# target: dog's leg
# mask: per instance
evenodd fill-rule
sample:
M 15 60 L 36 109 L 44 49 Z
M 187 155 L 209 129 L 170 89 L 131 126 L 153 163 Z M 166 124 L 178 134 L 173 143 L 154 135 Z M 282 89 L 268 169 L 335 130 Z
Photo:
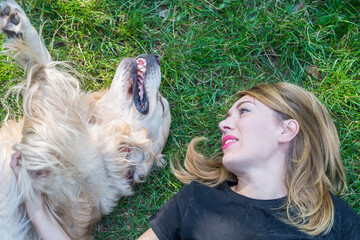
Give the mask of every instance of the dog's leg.
M 22 88 L 24 120 L 21 141 L 16 147 L 22 151 L 21 167 L 17 184 L 13 177 L 12 183 L 16 186 L 5 196 L 6 202 L 14 204 L 15 208 L 19 206 L 19 202 L 24 198 L 30 199 L 36 190 L 43 193 L 48 210 L 56 217 L 63 228 L 72 239 L 89 239 L 92 225 L 101 217 L 101 213 L 108 212 L 116 203 L 119 197 L 131 194 L 131 188 L 126 177 L 129 162 L 126 158 L 127 153 L 117 154 L 125 156 L 112 156 L 119 151 L 118 143 L 126 140 L 117 140 L 118 127 L 110 128 L 107 124 L 99 125 L 102 115 L 92 120 L 93 111 L 88 98 L 80 89 L 78 80 L 64 69 L 64 64 L 53 62 L 39 36 L 31 25 L 23 10 L 13 1 L 8 0 L 1 3 L 0 18 L 0 28 L 6 36 L 5 49 L 9 52 L 15 52 L 14 58 L 27 70 L 27 79 Z M 22 196 L 18 202 L 12 202 L 11 196 Z M 13 226 L 21 230 L 20 223 L 16 224 L 12 220 Z M 6 209 L 0 203 L 0 214 Z M 109 177 L 109 171 L 116 176 Z M 102 130 L 109 129 L 106 135 Z M 12 217 L 18 213 L 11 212 Z M 109 183 L 110 179 L 117 179 Z M 106 143 L 102 148 L 101 143 Z M 0 215 L 0 225 L 2 220 Z
M 10 121 L 0 128 L 0 220 L 0 227 L 1 239 L 17 240 L 40 239 L 32 225 L 27 217 L 23 202 L 24 194 L 19 188 L 15 177 L 10 168 L 10 159 L 13 152 L 12 147 L 13 144 L 20 141 L 23 122 Z M 2 52 L 13 56 L 22 67 L 27 68 L 35 63 L 39 63 L 46 64 L 46 62 L 51 61 L 48 52 L 43 50 L 44 46 L 41 41 L 34 28 L 28 26 L 29 22 L 27 18 L 20 23 L 20 15 L 25 16 L 21 8 L 14 1 L 5 1 L 0 3 L 0 29 L 6 36 L 4 47 L 6 50 Z M 30 30 L 24 34 L 24 28 L 29 28 Z M 28 44 L 26 39 L 32 39 Z M 32 47 L 37 50 L 31 50 Z
M 9 54 L 15 53 L 13 57 L 22 67 L 29 69 L 35 64 L 44 65 L 49 64 L 52 60 L 50 55 L 43 43 L 39 35 L 32 25 L 24 12 L 21 8 L 15 1 L 11 0 L 6 0 L 0 3 L 0 29 L 6 35 L 6 40 L 3 46 Z
M 12 148 L 13 144 L 20 142 L 22 135 L 23 120 L 19 121 L 10 121 L 4 124 L 0 129 L 0 223 L 0 227 L 1 239 L 17 240 L 40 239 L 34 228 L 27 217 L 23 201 L 24 201 L 25 191 L 20 189 L 15 177 L 10 168 L 10 163 L 11 155 L 14 151 Z M 11 56 L 17 61 L 19 65 L 28 70 L 32 69 L 35 64 L 40 65 L 45 65 L 51 62 L 51 58 L 35 29 L 31 25 L 22 9 L 13 1 L 4 1 L 0 3 L 0 29 L 5 34 L 4 49 L 3 53 Z M 22 179 L 20 182 L 27 181 Z
M 49 213 L 55 215 L 64 229 L 73 239 L 86 239 L 87 230 L 91 216 L 91 209 L 86 208 L 87 200 L 82 198 L 83 182 L 87 181 L 88 176 L 79 172 L 88 168 L 86 160 L 97 157 L 87 136 L 87 131 L 86 127 L 87 121 L 88 104 L 83 99 L 84 94 L 81 92 L 78 80 L 66 71 L 61 63 L 53 62 L 39 35 L 30 23 L 23 10 L 13 1 L 8 0 L 1 3 L 0 16 L 0 28 L 6 37 L 4 47 L 9 54 L 14 53 L 13 58 L 27 70 L 27 79 L 22 88 L 24 120 L 20 143 L 15 146 L 22 151 L 21 165 L 18 182 L 11 176 L 5 187 L 11 186 L 6 194 L 2 191 L 0 207 L 0 229 L 13 236 L 6 239 L 37 239 L 24 230 L 31 226 L 21 205 L 24 198 L 31 200 L 37 190 L 44 194 Z M 7 226 L 9 220 L 13 228 L 23 235 L 14 234 L 8 231 Z M 10 151 L 0 162 L 9 162 Z M 75 221 L 76 217 L 82 217 L 82 222 Z M 0 145 L 8 140 L 0 140 Z M 13 208 L 8 208 L 9 203 Z M 21 212 L 17 211 L 20 206 Z

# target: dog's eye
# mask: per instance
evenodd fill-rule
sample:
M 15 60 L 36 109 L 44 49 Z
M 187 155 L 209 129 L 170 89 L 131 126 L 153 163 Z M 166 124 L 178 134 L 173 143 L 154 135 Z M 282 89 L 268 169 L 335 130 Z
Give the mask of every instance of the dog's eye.
M 159 94 L 158 96 L 159 100 L 162 106 L 163 113 L 165 111 L 165 107 L 162 101 L 162 98 Z
M 162 106 L 163 111 L 165 111 L 165 108 L 163 103 L 160 97 L 160 102 Z

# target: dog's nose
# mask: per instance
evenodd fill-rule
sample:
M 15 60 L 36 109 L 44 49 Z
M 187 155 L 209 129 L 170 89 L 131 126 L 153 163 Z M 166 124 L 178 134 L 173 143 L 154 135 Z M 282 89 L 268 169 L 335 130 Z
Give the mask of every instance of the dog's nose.
M 157 55 L 155 55 L 155 59 L 156 58 L 159 65 L 160 65 L 161 61 L 161 57 Z

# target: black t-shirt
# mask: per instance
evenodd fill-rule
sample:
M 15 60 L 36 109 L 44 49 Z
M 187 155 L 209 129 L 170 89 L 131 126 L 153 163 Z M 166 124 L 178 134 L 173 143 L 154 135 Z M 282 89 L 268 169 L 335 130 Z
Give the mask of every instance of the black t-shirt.
M 332 195 L 335 208 L 335 221 L 332 230 L 326 235 L 320 235 L 315 237 L 307 235 L 296 228 L 283 222 L 279 218 L 281 212 L 286 210 L 279 210 L 286 200 L 286 198 L 282 198 L 273 200 L 259 200 L 251 199 L 236 193 L 230 189 L 229 183 L 225 182 L 217 187 L 212 188 L 196 182 L 192 182 L 177 193 L 154 214 L 150 219 L 150 226 L 160 240 L 182 239 L 227 240 L 239 239 L 254 240 L 259 239 L 263 240 L 300 239 L 329 239 L 360 240 L 360 218 L 350 206 L 338 197 Z

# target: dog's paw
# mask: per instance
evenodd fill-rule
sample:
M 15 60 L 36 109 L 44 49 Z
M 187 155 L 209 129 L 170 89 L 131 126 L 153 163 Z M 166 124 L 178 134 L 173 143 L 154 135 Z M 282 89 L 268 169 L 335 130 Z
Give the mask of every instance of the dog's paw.
M 20 8 L 15 2 L 11 1 L 7 0 L 9 1 L 3 1 L 0 5 L 1 6 L 0 13 L 0 29 L 7 37 L 12 38 L 20 38 L 22 37 L 22 33 L 21 14 L 22 14 L 19 10 Z

